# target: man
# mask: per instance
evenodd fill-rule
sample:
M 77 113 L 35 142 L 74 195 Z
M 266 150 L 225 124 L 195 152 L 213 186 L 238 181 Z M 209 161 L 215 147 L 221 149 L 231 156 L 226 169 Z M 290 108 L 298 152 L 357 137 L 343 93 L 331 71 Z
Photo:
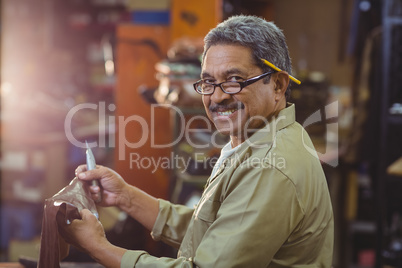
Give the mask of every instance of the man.
M 143 251 L 130 251 L 114 246 L 106 240 L 102 226 L 88 210 L 81 210 L 82 220 L 75 220 L 68 226 L 64 227 L 63 235 L 67 241 L 87 252 L 97 261 L 107 267 L 331 267 L 333 243 L 333 214 L 326 180 L 317 156 L 309 153 L 305 146 L 313 147 L 308 135 L 295 120 L 295 106 L 286 102 L 291 70 L 291 63 L 283 34 L 274 24 L 253 16 L 235 16 L 220 24 L 206 36 L 202 67 L 201 80 L 194 84 L 196 91 L 203 95 L 203 102 L 208 115 L 220 132 L 230 136 L 231 140 L 222 150 L 221 156 L 208 181 L 201 199 L 195 209 L 173 204 L 167 201 L 155 199 L 133 186 L 129 185 L 114 171 L 100 166 L 91 171 L 85 171 L 85 166 L 77 167 L 77 177 L 82 180 L 99 179 L 102 187 L 90 187 L 94 200 L 102 190 L 102 206 L 117 206 L 152 231 L 152 237 L 179 249 L 177 258 L 156 258 Z M 262 59 L 268 60 L 283 71 L 276 71 L 265 65 Z

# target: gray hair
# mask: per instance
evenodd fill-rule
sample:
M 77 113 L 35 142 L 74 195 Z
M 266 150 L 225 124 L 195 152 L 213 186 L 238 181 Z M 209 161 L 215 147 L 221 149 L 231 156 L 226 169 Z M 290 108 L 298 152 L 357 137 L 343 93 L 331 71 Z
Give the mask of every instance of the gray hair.
M 218 45 L 239 45 L 250 48 L 256 65 L 260 67 L 265 72 L 272 70 L 259 59 L 261 58 L 266 59 L 279 68 L 291 74 L 291 62 L 285 37 L 281 29 L 278 28 L 273 22 L 269 22 L 261 18 L 255 16 L 237 15 L 229 18 L 210 31 L 204 39 L 204 52 L 202 60 L 202 64 L 203 64 L 206 53 L 211 46 Z M 285 94 L 288 96 L 290 92 L 289 86 Z

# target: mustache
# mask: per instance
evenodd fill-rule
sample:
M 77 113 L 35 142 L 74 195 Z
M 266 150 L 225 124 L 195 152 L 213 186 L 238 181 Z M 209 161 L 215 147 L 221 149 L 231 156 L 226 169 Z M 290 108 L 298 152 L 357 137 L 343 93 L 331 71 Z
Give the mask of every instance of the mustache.
M 208 108 L 210 112 L 215 112 L 225 110 L 240 109 L 244 109 L 245 107 L 243 103 L 241 102 L 236 102 L 238 103 L 224 104 L 217 104 L 213 105 Z

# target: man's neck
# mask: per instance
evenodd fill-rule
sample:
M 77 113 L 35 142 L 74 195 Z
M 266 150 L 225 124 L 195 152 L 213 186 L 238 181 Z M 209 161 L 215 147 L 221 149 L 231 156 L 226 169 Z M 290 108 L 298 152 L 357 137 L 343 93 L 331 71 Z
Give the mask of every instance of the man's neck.
M 232 135 L 230 136 L 232 148 L 233 148 L 239 145 L 244 142 L 247 138 L 251 137 L 254 133 L 255 132 L 250 132 L 252 133 L 247 133 L 247 137 L 241 136 L 236 136 Z M 269 117 L 268 122 L 269 123 L 273 120 L 278 116 L 279 112 L 287 107 L 287 103 L 285 102 L 280 105 L 280 109 L 279 109 L 275 112 Z M 260 126 L 262 127 L 258 128 L 260 129 L 266 126 L 265 124 Z
M 241 144 L 244 140 L 242 139 L 238 139 L 238 137 L 234 136 L 229 137 L 231 138 L 231 144 L 232 148 L 234 148 Z

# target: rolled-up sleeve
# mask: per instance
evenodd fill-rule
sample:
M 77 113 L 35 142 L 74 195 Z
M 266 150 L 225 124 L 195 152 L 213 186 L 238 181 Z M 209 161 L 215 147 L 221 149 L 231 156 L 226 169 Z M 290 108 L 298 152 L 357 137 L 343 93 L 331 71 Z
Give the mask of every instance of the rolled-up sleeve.
M 159 202 L 159 213 L 151 233 L 153 239 L 157 241 L 161 240 L 167 244 L 176 248 L 179 248 L 184 236 L 186 232 L 192 216 L 194 209 L 192 209 L 182 205 L 175 205 L 167 201 L 160 199 Z
M 174 259 L 172 258 L 159 258 L 152 256 L 147 253 L 143 251 L 128 251 L 123 255 L 120 267 L 123 268 L 130 268 L 135 267 L 140 268 L 144 267 L 149 268 L 172 268 L 176 267 L 185 268 L 190 268 L 194 267 L 193 263 L 191 259 L 181 258 Z
M 187 230 L 188 225 L 191 219 L 194 210 L 182 205 L 175 205 L 165 200 L 159 199 L 159 212 L 151 233 L 154 240 L 158 241 L 160 240 L 176 248 L 179 247 Z M 159 258 L 149 255 L 146 251 L 129 250 L 123 255 L 120 268 L 137 267 L 156 267 L 160 268 L 167 267 L 193 267 L 192 259 L 180 258 L 175 259 L 171 258 Z

